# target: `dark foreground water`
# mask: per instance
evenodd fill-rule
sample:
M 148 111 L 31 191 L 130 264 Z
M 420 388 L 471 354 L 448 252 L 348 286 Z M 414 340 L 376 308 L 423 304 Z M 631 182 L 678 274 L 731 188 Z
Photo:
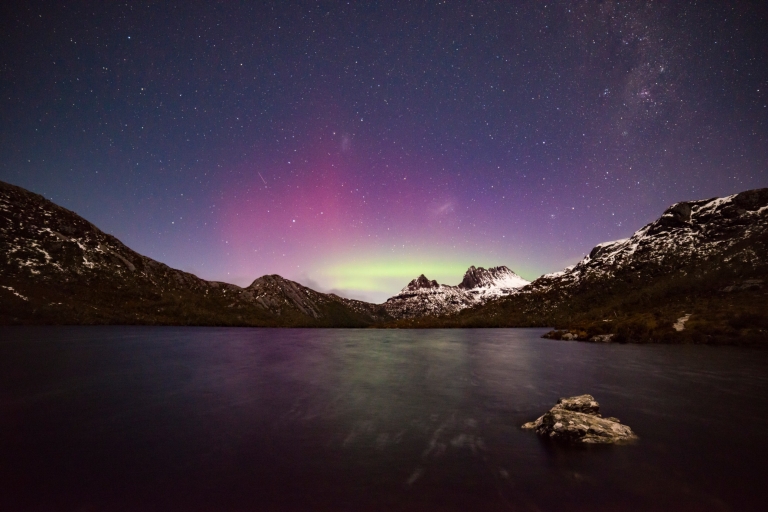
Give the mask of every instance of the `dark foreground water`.
M 600 345 L 539 339 L 542 330 L 439 330 L 425 331 L 78 327 L 0 329 L 0 510 L 68 511 L 407 510 L 512 510 L 535 511 L 604 510 L 766 510 L 768 488 L 768 352 L 734 348 Z M 560 396 L 593 393 L 606 415 L 617 416 L 641 437 L 636 445 L 571 449 L 549 445 L 518 426 L 545 412 Z

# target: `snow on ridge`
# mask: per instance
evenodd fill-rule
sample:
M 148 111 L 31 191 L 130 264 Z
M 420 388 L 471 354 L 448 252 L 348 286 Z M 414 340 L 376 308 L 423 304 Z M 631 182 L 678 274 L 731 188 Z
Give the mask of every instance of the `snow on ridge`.
M 19 293 L 12 287 L 8 286 L 0 285 L 0 288 L 4 288 L 4 289 L 8 290 L 15 295 L 25 301 L 26 301 L 30 300 L 25 296 Z
M 470 267 L 460 285 L 456 287 L 443 285 L 421 289 L 390 298 L 385 306 L 395 317 L 412 317 L 427 314 L 451 314 L 497 297 L 551 290 L 574 290 L 586 283 L 598 283 L 624 273 L 634 279 L 649 279 L 648 268 L 673 269 L 726 250 L 738 241 L 768 228 L 768 189 L 752 191 L 741 200 L 739 194 L 698 201 L 677 202 L 665 210 L 660 217 L 637 230 L 629 238 L 599 243 L 575 265 L 542 276 L 530 283 L 503 267 L 495 267 L 487 270 Z M 739 257 L 746 260 L 750 249 L 739 249 Z
M 565 275 L 569 270 L 573 268 L 574 267 L 570 267 L 559 271 L 558 271 L 542 275 L 536 280 L 534 281 L 537 281 L 541 279 L 545 280 L 559 278 Z
M 433 295 L 441 293 L 452 292 L 460 293 L 465 292 L 476 292 L 481 290 L 496 289 L 513 289 L 520 288 L 530 283 L 505 266 L 493 267 L 486 270 L 481 267 L 477 268 L 471 266 L 465 275 L 465 279 L 470 272 L 479 272 L 481 281 L 470 288 L 466 288 L 462 285 L 464 281 L 458 285 L 451 285 L 441 284 L 422 275 L 408 283 L 405 287 L 401 289 L 400 294 L 411 294 L 416 293 Z
M 717 198 L 709 200 L 700 200 L 706 202 L 698 207 L 698 212 L 701 212 L 705 210 L 716 210 L 720 206 L 732 202 L 733 200 L 738 194 L 733 194 L 733 195 Z M 680 202 L 675 204 L 681 204 Z
M 754 209 L 742 208 L 737 205 L 739 193 L 729 196 L 698 201 L 686 201 L 673 204 L 656 220 L 635 231 L 630 238 L 597 244 L 578 264 L 560 271 L 544 275 L 534 281 L 533 286 L 524 291 L 556 288 L 569 288 L 584 279 L 607 278 L 626 268 L 631 268 L 638 262 L 641 266 L 634 270 L 639 274 L 643 264 L 675 265 L 689 261 L 693 258 L 704 258 L 722 251 L 743 239 L 766 227 L 763 217 L 768 210 L 768 206 L 755 205 Z M 765 205 L 765 191 L 759 200 Z
M 604 248 L 618 244 L 620 244 L 629 240 L 629 238 L 626 238 L 622 239 L 600 243 L 595 246 L 595 248 L 603 249 Z
M 526 280 L 513 272 L 511 271 L 499 278 L 494 279 L 489 283 L 480 288 L 503 288 L 505 289 L 520 288 L 530 283 L 530 281 Z
M 433 295 L 437 293 L 444 292 L 448 290 L 453 290 L 457 287 L 443 284 L 439 284 L 435 287 L 423 286 L 424 287 L 411 288 L 410 283 L 400 290 L 399 294 L 424 294 Z
M 488 269 L 471 267 L 467 271 L 461 283 L 455 286 L 440 284 L 422 275 L 413 280 L 396 295 L 387 299 L 384 305 L 393 316 L 400 318 L 429 315 L 452 314 L 469 307 L 484 303 L 489 300 L 517 293 L 530 282 L 521 277 L 505 266 L 493 267 Z

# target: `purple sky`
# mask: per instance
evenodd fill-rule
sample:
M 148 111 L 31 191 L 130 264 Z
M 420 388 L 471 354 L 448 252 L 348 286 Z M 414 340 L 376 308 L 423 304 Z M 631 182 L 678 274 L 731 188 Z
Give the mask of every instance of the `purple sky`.
M 34 190 L 77 212 L 143 254 L 206 278 L 246 285 L 260 275 L 277 273 L 318 289 L 381 302 L 419 274 L 455 285 L 469 265 L 507 265 L 528 280 L 574 263 L 599 242 L 626 237 L 677 201 L 724 195 L 768 185 L 768 13 L 756 2 L 518 2 L 477 3 L 355 2 L 302 3 L 158 2 L 125 5 L 51 2 L 15 3 L 2 7 L 0 179 Z

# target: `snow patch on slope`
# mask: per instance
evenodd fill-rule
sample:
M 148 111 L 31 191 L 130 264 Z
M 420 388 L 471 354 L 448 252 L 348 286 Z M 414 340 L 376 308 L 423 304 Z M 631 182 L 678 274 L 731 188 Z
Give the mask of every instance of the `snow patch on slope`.
M 0 288 L 3 288 L 10 291 L 11 293 L 25 301 L 26 301 L 30 300 L 25 296 L 17 292 L 13 287 L 0 285 Z
M 597 244 L 579 263 L 562 271 L 541 276 L 522 292 L 572 289 L 581 282 L 608 279 L 620 272 L 632 272 L 636 279 L 642 279 L 649 268 L 665 269 L 678 267 L 722 253 L 742 240 L 768 228 L 764 214 L 768 207 L 768 189 L 758 189 L 720 198 L 677 203 L 667 208 L 660 218 L 635 232 L 630 238 Z M 727 256 L 725 263 L 734 258 L 745 261 L 750 259 L 752 250 L 746 246 L 736 254 Z
M 395 318 L 410 318 L 427 315 L 432 316 L 455 313 L 464 309 L 501 297 L 516 293 L 530 283 L 504 266 L 486 269 L 472 266 L 467 271 L 461 283 L 456 286 L 440 284 L 422 275 L 413 280 L 396 295 L 387 300 L 384 304 L 385 309 Z

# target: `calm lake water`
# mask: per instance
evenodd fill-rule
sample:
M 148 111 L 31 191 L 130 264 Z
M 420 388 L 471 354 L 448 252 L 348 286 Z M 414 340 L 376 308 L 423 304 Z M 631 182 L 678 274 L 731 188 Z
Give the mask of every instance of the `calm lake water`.
M 298 330 L 129 327 L 0 328 L 0 510 L 68 511 L 411 510 L 511 510 L 534 511 L 605 510 L 765 510 L 768 488 L 768 351 L 741 348 L 605 345 L 539 339 L 541 329 L 469 330 Z M 593 393 L 606 415 L 618 417 L 641 437 L 635 445 L 570 448 L 551 445 L 519 427 L 550 409 L 559 396 Z

